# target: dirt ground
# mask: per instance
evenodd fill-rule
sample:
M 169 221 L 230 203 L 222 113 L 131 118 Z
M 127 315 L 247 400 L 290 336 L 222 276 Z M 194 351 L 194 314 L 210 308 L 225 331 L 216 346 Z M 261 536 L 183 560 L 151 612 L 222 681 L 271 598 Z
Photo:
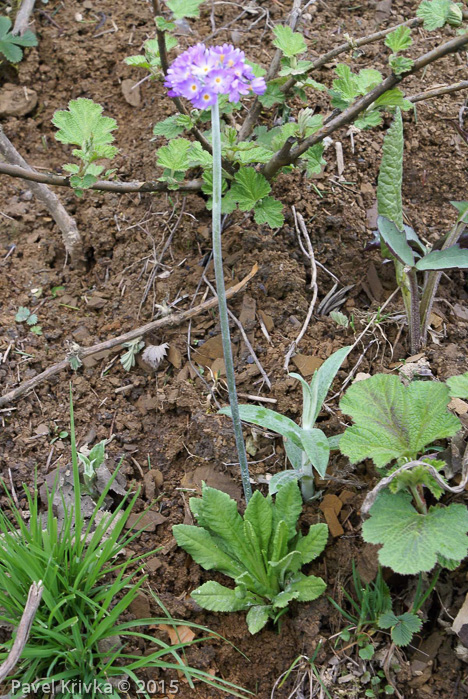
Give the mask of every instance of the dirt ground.
M 192 322 L 145 338 L 147 344 L 169 343 L 170 353 L 155 372 L 140 359 L 129 373 L 120 364 L 118 349 L 88 359 L 78 373 L 62 372 L 0 412 L 0 475 L 21 494 L 21 483 L 31 483 L 36 466 L 40 486 L 48 473 L 69 461 L 69 439 L 59 434 L 69 429 L 68 392 L 72 381 L 78 442 L 90 444 L 115 435 L 108 448 L 110 469 L 121 459 L 129 487 L 143 487 L 136 509 L 142 510 L 159 494 L 154 510 L 161 522 L 138 540 L 141 551 L 162 547 L 148 563 L 149 584 L 175 616 L 210 627 L 233 643 L 248 659 L 223 642 L 212 640 L 188 651 L 189 662 L 250 690 L 260 699 L 288 697 L 300 675 L 294 670 L 287 682 L 272 695 L 274 684 L 298 656 L 314 657 L 317 669 L 343 677 L 363 665 L 354 648 L 343 650 L 328 639 L 346 623 L 324 597 L 313 603 L 293 605 L 278 633 L 270 627 L 253 637 L 248 634 L 244 613 L 218 615 L 201 611 L 190 599 L 190 591 L 210 577 L 175 545 L 170 528 L 187 517 L 186 500 L 203 479 L 241 499 L 240 481 L 229 421 L 216 415 L 217 402 L 226 404 L 226 391 L 206 367 L 201 378 L 193 368 L 219 359 L 219 327 L 215 310 L 193 318 Z M 202 278 L 204 271 L 213 282 L 212 267 L 204 267 L 210 248 L 210 215 L 201 196 L 176 193 L 123 195 L 88 193 L 80 200 L 66 188 L 57 192 L 69 213 L 75 217 L 86 246 L 87 269 L 75 270 L 66 264 L 60 233 L 52 220 L 32 198 L 24 181 L 2 177 L 0 195 L 0 385 L 2 394 L 63 358 L 71 340 L 87 347 L 148 323 L 165 306 L 182 309 L 210 294 Z M 317 259 L 328 271 L 318 270 L 319 303 L 334 286 L 329 271 L 348 289 L 342 310 L 353 322 L 345 329 L 317 311 L 298 350 L 306 365 L 355 340 L 395 288 L 392 270 L 375 251 L 365 251 L 375 220 L 376 181 L 384 131 L 384 127 L 354 134 L 354 146 L 345 128 L 338 134 L 344 153 L 344 182 L 338 179 L 334 145 L 327 149 L 325 173 L 311 181 L 297 175 L 280 175 L 272 188 L 285 207 L 286 223 L 278 232 L 256 225 L 250 215 L 233 214 L 224 234 L 225 269 L 230 281 L 240 281 L 257 262 L 259 273 L 229 304 L 243 325 L 272 386 L 269 391 L 236 327 L 232 326 L 239 392 L 277 400 L 275 408 L 296 420 L 302 399 L 299 386 L 283 372 L 284 357 L 304 321 L 310 301 L 310 270 L 298 244 L 291 211 L 293 204 L 305 219 Z M 5 116 L 0 125 L 30 165 L 59 173 L 71 150 L 55 141 L 51 115 L 78 97 L 92 98 L 117 120 L 118 180 L 157 179 L 152 126 L 175 111 L 160 82 L 143 82 L 137 107 L 125 101 L 122 81 L 144 77 L 122 61 L 155 34 L 150 2 L 54 0 L 37 6 L 34 27 L 40 42 L 15 69 L 2 66 L 0 82 L 35 90 L 38 104 L 28 116 Z M 404 203 L 407 220 L 423 238 L 432 241 L 448 230 L 455 216 L 449 201 L 467 199 L 467 146 L 446 119 L 457 119 L 466 96 L 460 92 L 419 105 L 416 115 L 405 115 Z M 454 653 L 457 638 L 444 631 L 458 611 L 468 589 L 466 563 L 453 573 L 443 573 L 414 648 L 399 654 L 398 690 L 405 697 L 463 697 L 468 694 L 467 667 Z M 363 494 L 376 477 L 370 465 L 351 469 L 343 457 L 334 456 L 324 490 L 346 498 L 341 517 L 344 535 L 330 538 L 325 554 L 308 568 L 328 581 L 328 594 L 340 601 L 354 558 L 365 578 L 375 573 L 375 552 L 362 545 L 359 509 Z M 346 31 L 355 38 L 415 15 L 417 1 L 321 0 L 311 6 L 301 26 L 313 56 L 340 44 Z M 212 42 L 234 41 L 254 59 L 268 67 L 273 52 L 266 17 L 252 26 L 260 11 L 267 10 L 270 23 L 280 22 L 292 3 L 269 0 L 251 3 L 252 12 L 222 30 L 241 10 L 230 2 L 202 5 L 202 15 L 179 40 L 183 48 L 218 31 Z M 452 272 L 442 281 L 425 355 L 436 379 L 467 371 L 468 289 L 463 272 Z M 402 326 L 402 304 L 398 293 L 369 329 L 338 373 L 336 392 L 357 364 L 360 372 L 394 371 L 398 361 L 409 356 L 407 332 Z M 264 490 L 267 476 L 285 467 L 281 441 L 247 429 L 253 480 Z M 407 94 L 466 77 L 465 52 L 432 65 L 406 85 Z M 370 44 L 353 61 L 354 68 L 385 68 L 382 44 Z M 335 395 L 319 418 L 327 434 L 337 434 L 344 426 Z M 454 34 L 452 29 L 430 33 L 415 31 L 414 53 L 422 53 Z M 366 688 L 356 679 L 328 686 L 332 697 L 364 697 Z M 14 318 L 20 305 L 35 311 L 44 334 L 37 337 Z M 402 602 L 412 590 L 410 580 L 392 575 L 386 582 Z M 181 682 L 180 696 L 205 699 L 221 695 L 201 684 L 193 691 Z M 323 519 L 317 502 L 305 505 L 301 523 L 304 527 Z M 145 593 L 131 611 L 137 617 L 148 616 L 149 596 Z M 332 63 L 314 78 L 331 84 Z M 174 235 L 160 267 L 155 265 L 169 235 Z M 322 93 L 316 93 L 318 110 L 330 111 Z M 310 696 L 306 679 L 300 695 Z M 390 646 L 382 635 L 381 650 Z

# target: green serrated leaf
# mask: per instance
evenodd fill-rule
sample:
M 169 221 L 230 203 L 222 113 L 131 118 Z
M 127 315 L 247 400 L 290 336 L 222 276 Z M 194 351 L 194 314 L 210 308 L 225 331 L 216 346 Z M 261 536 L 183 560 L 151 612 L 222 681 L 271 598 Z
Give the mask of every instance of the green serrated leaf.
M 301 162 L 305 163 L 305 168 L 308 176 L 311 176 L 315 174 L 320 174 L 326 163 L 325 159 L 323 158 L 324 148 L 323 143 L 318 143 L 308 149 L 301 157 Z
M 166 0 L 167 5 L 173 14 L 174 19 L 177 20 L 185 18 L 200 18 L 200 7 L 203 3 L 203 0 Z
M 292 57 L 303 53 L 307 50 L 307 46 L 303 36 L 297 32 L 293 32 L 289 26 L 281 25 L 277 25 L 273 31 L 275 37 L 273 44 L 276 48 L 280 49 L 285 56 Z
M 240 575 L 245 571 L 245 567 L 236 559 L 230 556 L 217 545 L 208 531 L 200 526 L 185 525 L 182 524 L 173 526 L 173 533 L 178 545 L 189 553 L 196 562 L 206 570 L 216 569 L 229 576 L 234 578 Z
M 364 660 L 369 660 L 373 658 L 375 651 L 374 646 L 370 643 L 365 646 L 359 650 L 359 657 Z M 373 692 L 370 696 L 374 696 Z
M 414 459 L 428 445 L 436 440 L 452 436 L 460 429 L 460 421 L 446 409 L 449 401 L 449 388 L 443 384 L 436 382 L 414 382 L 405 388 L 397 376 L 378 374 L 370 378 L 353 384 L 346 393 L 340 403 L 341 412 L 351 416 L 355 424 L 347 428 L 340 441 L 340 450 L 355 463 L 371 457 L 378 468 L 382 468 L 392 460 L 402 458 Z
M 277 83 L 271 82 L 267 86 L 265 93 L 258 98 L 261 104 L 266 108 L 270 108 L 276 104 L 283 104 L 286 98 L 285 94 L 281 91 L 280 87 Z
M 416 614 L 409 612 L 397 616 L 391 612 L 381 615 L 378 621 L 379 627 L 385 629 L 391 628 L 391 637 L 396 646 L 402 647 L 407 645 L 411 642 L 413 635 L 419 631 L 422 627 L 422 621 Z
M 28 308 L 20 306 L 15 316 L 15 321 L 18 322 L 22 322 L 27 321 L 31 314 Z
M 379 172 L 377 194 L 378 214 L 392 221 L 399 230 L 403 230 L 403 215 L 401 191 L 403 171 L 403 149 L 404 145 L 403 134 L 403 123 L 401 113 L 398 108 L 394 120 L 386 135 L 384 140 L 382 160 Z
M 191 596 L 197 603 L 201 607 L 210 611 L 221 612 L 231 612 L 243 610 L 250 606 L 248 598 L 239 597 L 234 589 L 228 588 L 214 581 L 208 581 L 192 592 Z
M 354 121 L 354 125 L 358 128 L 363 130 L 381 125 L 383 121 L 381 114 L 375 109 L 365 112 L 359 117 Z
M 312 575 L 308 576 L 298 572 L 291 580 L 287 588 L 298 593 L 297 600 L 303 602 L 315 600 L 326 590 L 326 583 L 320 578 Z
M 385 490 L 378 497 L 371 509 L 369 518 L 362 526 L 363 539 L 369 543 L 383 544 L 378 554 L 380 563 L 391 568 L 399 574 L 407 575 L 430 571 L 436 565 L 438 554 L 451 559 L 460 561 L 467 556 L 468 548 L 468 509 L 462 504 L 452 504 L 446 507 L 438 505 L 431 507 L 426 515 L 418 513 L 411 503 L 411 494 L 402 492 L 394 495 Z
M 157 16 L 155 19 L 155 23 L 158 29 L 159 29 L 164 32 L 171 32 L 175 30 L 177 25 L 173 22 L 169 22 L 165 20 L 162 16 Z
M 454 3 L 449 0 L 423 0 L 416 13 L 417 17 L 423 19 L 423 23 L 424 29 L 431 31 L 443 27 L 448 20 Z M 454 5 L 457 7 L 458 3 Z
M 4 16 L 0 18 L 0 52 L 10 63 L 18 63 L 23 58 L 23 52 L 20 47 L 29 47 L 36 46 L 38 42 L 36 37 L 29 29 L 21 36 L 11 34 L 12 21 L 7 17 Z
M 448 385 L 451 397 L 455 397 L 463 399 L 468 399 L 468 372 L 461 375 L 453 376 L 446 380 L 446 384 Z
M 230 197 L 235 200 L 242 211 L 249 211 L 262 199 L 268 195 L 271 190 L 271 186 L 263 175 L 257 172 L 252 168 L 247 167 L 241 169 L 235 176 L 235 181 L 230 190 Z
M 302 510 L 302 497 L 297 482 L 292 481 L 282 487 L 278 492 L 275 500 L 274 521 L 285 521 L 287 528 L 287 534 L 288 540 L 295 536 L 297 523 Z
M 374 102 L 373 107 L 377 108 L 381 108 L 392 107 L 390 108 L 398 107 L 402 109 L 403 111 L 407 111 L 413 107 L 412 103 L 409 100 L 405 99 L 403 93 L 398 88 L 394 88 L 387 91 L 378 97 L 376 101 Z
M 388 34 L 385 40 L 385 45 L 391 49 L 395 53 L 406 50 L 412 45 L 413 41 L 411 37 L 411 29 L 406 26 L 399 26 L 392 32 Z
M 173 139 L 182 134 L 186 129 L 186 127 L 180 124 L 179 119 L 180 115 L 174 115 L 156 124 L 153 129 L 153 134 L 157 136 L 165 136 L 168 140 Z
M 180 171 L 185 172 L 190 166 L 190 160 L 189 153 L 193 144 L 186 139 L 177 138 L 170 141 L 168 145 L 160 148 L 157 153 L 157 165 L 172 171 Z
M 408 71 L 412 68 L 414 64 L 413 60 L 407 57 L 399 56 L 391 56 L 389 59 L 389 64 L 392 70 L 395 75 L 400 75 Z M 402 104 L 406 107 L 407 103 L 412 104 L 407 100 L 402 99 Z
M 246 508 L 244 515 L 244 521 L 249 521 L 260 538 L 260 545 L 262 550 L 267 551 L 272 533 L 273 517 L 273 513 L 271 503 L 257 490 L 252 496 Z
M 136 55 L 130 56 L 125 58 L 124 61 L 127 65 L 135 67 L 143 68 L 149 70 L 151 66 L 147 59 L 144 55 Z
M 84 150 L 91 146 L 99 155 L 103 147 L 107 146 L 105 158 L 117 154 L 117 149 L 108 145 L 114 141 L 112 133 L 117 127 L 116 121 L 109 117 L 102 116 L 103 107 L 89 99 L 83 98 L 69 101 L 68 111 L 56 111 L 51 122 L 59 129 L 55 138 L 63 143 L 78 145 Z
M 318 524 L 311 526 L 307 535 L 299 538 L 295 549 L 301 554 L 302 562 L 303 564 L 311 562 L 321 554 L 325 548 L 328 537 L 328 527 L 324 524 Z
M 250 608 L 247 614 L 246 619 L 249 631 L 252 635 L 260 631 L 266 624 L 271 616 L 272 608 L 270 605 L 255 605 Z
M 27 325 L 33 326 L 34 325 L 37 323 L 38 318 L 36 314 L 31 314 L 26 320 Z
M 269 196 L 264 198 L 254 206 L 254 220 L 260 225 L 267 223 L 272 229 L 279 228 L 284 224 L 283 207 L 282 203 L 272 197 Z

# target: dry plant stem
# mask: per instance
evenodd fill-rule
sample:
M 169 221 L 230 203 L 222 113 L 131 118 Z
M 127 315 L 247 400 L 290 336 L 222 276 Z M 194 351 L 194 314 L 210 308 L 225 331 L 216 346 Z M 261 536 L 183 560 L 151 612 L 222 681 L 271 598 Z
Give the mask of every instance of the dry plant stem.
M 184 311 L 167 316 L 149 323 L 117 337 L 80 350 L 79 357 L 84 358 L 105 350 L 109 350 L 124 343 L 145 335 L 150 332 L 165 327 L 175 327 L 197 315 L 216 306 L 218 302 L 218 298 L 213 298 L 199 305 Z M 0 407 L 8 404 L 35 387 L 65 369 L 70 368 L 69 360 L 65 359 L 55 364 L 31 379 L 24 382 L 14 390 L 0 396 Z M 247 276 L 240 282 L 227 290 L 226 297 L 230 298 L 243 289 L 258 271 L 256 264 Z
M 44 184 L 40 184 L 31 182 L 28 186 L 31 191 L 38 201 L 42 203 L 48 211 L 62 232 L 62 237 L 65 249 L 70 258 L 72 264 L 76 266 L 82 263 L 84 255 L 82 240 L 75 221 L 69 215 L 54 192 L 53 192 Z M 2 127 L 0 125 L 0 152 L 3 156 L 11 165 L 20 167 L 28 172 L 33 172 L 27 163 L 17 151 L 5 134 Z
M 305 321 L 297 337 L 290 346 L 284 361 L 284 371 L 288 371 L 290 360 L 298 345 L 308 328 L 316 302 L 318 292 L 317 281 L 317 270 L 313 248 L 304 220 L 301 214 L 296 211 L 295 207 L 292 207 L 297 235 L 299 240 L 302 233 L 307 247 L 307 256 L 311 264 L 311 283 L 310 287 L 312 291 L 312 298 Z
M 462 90 L 468 89 L 468 80 L 464 80 L 453 84 L 444 86 L 440 86 L 412 96 L 406 97 L 410 102 L 415 103 L 431 99 Z
M 20 7 L 16 15 L 15 21 L 12 32 L 13 35 L 23 35 L 29 27 L 29 21 L 35 5 L 35 0 L 22 0 Z
M 262 109 L 262 105 L 257 96 L 250 108 L 238 135 L 238 143 L 247 139 L 257 122 Z M 294 0 L 293 6 L 287 24 L 290 28 L 294 31 L 301 14 L 301 0 Z M 275 77 L 279 69 L 282 53 L 278 48 L 275 54 L 265 77 L 267 82 Z
M 397 85 L 406 77 L 415 73 L 431 63 L 443 57 L 460 49 L 468 43 L 468 33 L 463 34 L 432 50 L 415 60 L 410 71 L 398 76 L 391 74 L 372 90 L 364 96 L 358 99 L 345 110 L 315 133 L 291 149 L 287 155 L 280 150 L 272 156 L 271 160 L 262 167 L 262 174 L 268 179 L 274 177 L 281 168 L 294 162 L 312 146 L 323 141 L 328 136 L 338 129 L 350 123 L 361 113 L 374 103 L 384 93 Z
M 30 588 L 26 604 L 17 630 L 15 639 L 10 652 L 6 660 L 0 667 L 0 683 L 10 675 L 16 666 L 26 645 L 30 632 L 33 621 L 41 601 L 43 592 L 43 586 L 41 581 L 32 583 Z
M 155 181 L 140 182 L 136 181 L 132 182 L 98 181 L 92 185 L 89 189 L 97 191 L 113 192 L 121 194 L 130 193 L 159 192 L 165 192 L 169 191 L 166 183 Z M 12 177 L 49 185 L 71 188 L 70 179 L 66 177 L 48 173 L 40 173 L 27 168 L 0 162 L 0 173 Z M 204 181 L 196 179 L 180 184 L 177 191 L 186 192 L 196 192 L 200 191 Z

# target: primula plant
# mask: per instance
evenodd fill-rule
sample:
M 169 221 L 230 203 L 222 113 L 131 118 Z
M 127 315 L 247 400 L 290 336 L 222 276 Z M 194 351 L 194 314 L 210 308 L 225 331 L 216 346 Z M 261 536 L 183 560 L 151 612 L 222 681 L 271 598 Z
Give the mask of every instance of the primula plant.
M 273 476 L 269 483 L 269 491 L 272 495 L 291 480 L 300 481 L 302 493 L 305 502 L 315 497 L 314 470 L 323 478 L 328 465 L 330 449 L 337 446 L 338 438 L 327 438 L 323 431 L 314 426 L 331 385 L 342 363 L 350 351 L 351 347 L 344 347 L 330 356 L 314 374 L 309 384 L 299 375 L 291 372 L 290 376 L 301 382 L 303 393 L 303 402 L 301 426 L 297 425 L 293 420 L 275 411 L 262 407 L 247 405 L 239 406 L 240 416 L 243 421 L 257 425 L 280 434 L 283 438 L 287 457 L 293 468 L 285 470 Z M 231 415 L 230 406 L 220 410 L 220 414 Z
M 468 250 L 462 249 L 457 244 L 468 223 L 468 202 L 452 202 L 458 213 L 457 220 L 449 233 L 438 241 L 432 249 L 426 246 L 411 227 L 404 224 L 401 188 L 403 173 L 403 150 L 404 146 L 402 117 L 398 109 L 394 122 L 385 136 L 382 161 L 379 175 L 377 195 L 378 207 L 378 228 L 383 256 L 391 258 L 395 264 L 396 278 L 402 292 L 409 328 L 411 352 L 415 354 L 426 341 L 432 307 L 443 269 L 468 269 Z
M 300 572 L 302 566 L 318 557 L 325 548 L 329 530 L 325 524 L 312 525 L 305 536 L 297 532 L 297 522 L 302 509 L 302 498 L 296 481 L 291 481 L 279 490 L 274 501 L 271 496 L 264 497 L 259 491 L 255 492 L 248 504 L 243 517 L 238 512 L 236 502 L 223 492 L 203 485 L 202 498 L 190 498 L 190 507 L 199 525 L 174 525 L 173 532 L 178 544 L 188 552 L 198 564 L 207 570 L 216 570 L 234 579 L 237 586 L 233 589 L 214 581 L 207 582 L 192 592 L 192 597 L 201 607 L 213 611 L 223 612 L 247 610 L 247 624 L 252 635 L 261 630 L 270 619 L 276 622 L 286 611 L 291 600 L 312 601 L 322 594 L 326 586 L 323 579 Z
M 397 376 L 378 374 L 370 378 L 353 384 L 340 402 L 340 408 L 344 414 L 351 416 L 354 424 L 346 429 L 339 443 L 340 450 L 353 464 L 371 458 L 380 474 L 387 477 L 381 482 L 383 486 L 370 510 L 370 517 L 364 522 L 362 531 L 365 541 L 382 545 L 379 554 L 380 563 L 401 574 L 413 574 L 430 571 L 438 564 L 451 569 L 456 568 L 468 552 L 468 511 L 465 505 L 454 503 L 446 506 L 438 502 L 447 484 L 440 472 L 447 466 L 435 453 L 424 455 L 434 442 L 452 437 L 461 427 L 460 420 L 448 410 L 452 388 L 441 382 L 416 381 L 405 387 Z M 457 385 L 462 377 L 453 377 L 451 383 Z

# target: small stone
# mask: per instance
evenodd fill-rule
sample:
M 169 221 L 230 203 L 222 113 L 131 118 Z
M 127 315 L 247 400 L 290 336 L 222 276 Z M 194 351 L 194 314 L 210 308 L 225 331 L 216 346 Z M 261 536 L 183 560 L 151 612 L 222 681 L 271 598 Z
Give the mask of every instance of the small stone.
M 28 115 L 34 110 L 38 102 L 38 97 L 36 92 L 32 89 L 7 83 L 0 91 L 0 117 L 19 117 Z
M 131 79 L 122 80 L 121 89 L 123 96 L 127 103 L 136 108 L 140 107 L 142 102 L 140 87 L 139 88 L 138 83 Z
M 147 560 L 145 565 L 147 570 L 150 572 L 154 573 L 155 572 L 160 568 L 162 564 L 160 560 L 158 558 L 154 557 Z
M 150 617 L 151 613 L 149 601 L 147 597 L 143 593 L 139 592 L 135 598 L 129 606 L 130 613 L 134 615 L 138 619 L 145 619 Z
M 98 310 L 102 308 L 106 305 L 106 300 L 99 296 L 95 295 L 93 295 L 87 299 L 87 304 L 89 308 L 96 310 Z
M 453 312 L 456 318 L 459 320 L 463 321 L 468 322 L 468 307 L 458 303 L 453 306 Z

